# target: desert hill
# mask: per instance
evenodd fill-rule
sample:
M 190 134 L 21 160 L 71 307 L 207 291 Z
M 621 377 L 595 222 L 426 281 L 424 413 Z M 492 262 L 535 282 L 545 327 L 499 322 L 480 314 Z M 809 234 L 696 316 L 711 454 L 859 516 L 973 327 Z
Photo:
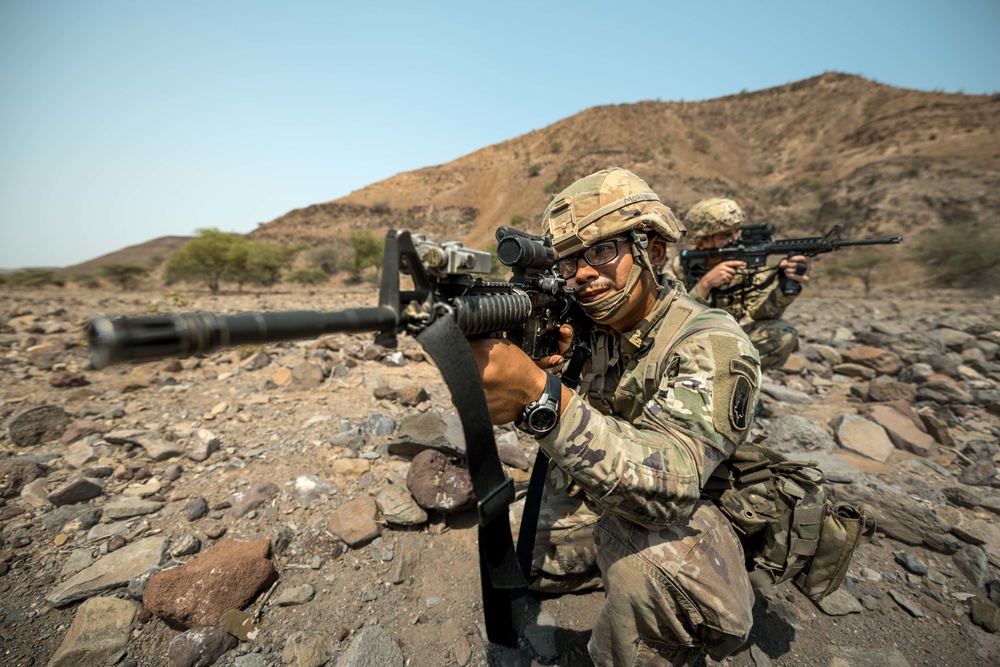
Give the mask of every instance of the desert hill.
M 85 274 L 96 272 L 102 265 L 117 264 L 131 264 L 146 267 L 151 267 L 165 258 L 172 252 L 194 238 L 190 236 L 164 236 L 143 243 L 132 245 L 73 266 L 66 267 L 61 270 L 69 275 Z
M 260 226 L 249 235 L 260 240 L 314 244 L 342 239 L 359 228 L 381 233 L 390 228 L 412 228 L 440 240 L 459 239 L 476 248 L 490 245 L 494 228 L 522 215 L 521 227 L 533 228 L 552 195 L 579 177 L 608 166 L 625 166 L 643 177 L 679 214 L 703 196 L 729 196 L 738 200 L 753 220 L 776 223 L 782 235 L 816 233 L 841 223 L 846 238 L 878 234 L 906 234 L 951 224 L 993 224 L 1000 202 L 1000 95 L 971 95 L 901 89 L 847 74 L 829 73 L 798 82 L 706 101 L 652 101 L 590 108 L 554 124 L 439 165 L 399 174 L 335 200 L 296 210 Z

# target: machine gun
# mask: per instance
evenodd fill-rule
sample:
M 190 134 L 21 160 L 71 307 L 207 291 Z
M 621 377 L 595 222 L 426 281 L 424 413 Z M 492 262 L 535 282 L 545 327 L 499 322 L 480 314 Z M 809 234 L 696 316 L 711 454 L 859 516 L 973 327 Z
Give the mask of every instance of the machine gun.
M 332 311 L 296 311 L 244 313 L 229 315 L 205 312 L 93 319 L 87 324 L 92 366 L 98 370 L 113 364 L 206 354 L 225 347 L 309 339 L 337 332 L 376 332 L 376 342 L 385 347 L 395 348 L 397 335 L 404 332 L 417 336 L 443 315 L 451 313 L 465 337 L 504 334 L 534 359 L 556 353 L 555 340 L 559 324 L 568 320 L 574 301 L 565 280 L 553 270 L 554 256 L 548 239 L 503 226 L 496 231 L 498 259 L 513 270 L 509 281 L 490 281 L 472 276 L 491 273 L 491 254 L 469 248 L 458 242 L 435 243 L 422 235 L 392 229 L 386 235 L 378 306 Z M 414 288 L 401 290 L 400 275 L 410 275 Z
M 223 347 L 307 339 L 338 332 L 376 332 L 376 342 L 386 347 L 396 347 L 398 333 L 412 333 L 440 368 L 462 422 L 470 474 L 478 501 L 480 570 L 486 631 L 491 641 L 511 647 L 516 645 L 512 609 L 528 582 L 513 547 L 508 508 L 514 497 L 513 483 L 501 468 L 478 369 L 465 338 L 504 335 L 534 359 L 557 353 L 558 326 L 576 319 L 573 292 L 554 268 L 554 254 L 548 239 L 505 227 L 497 229 L 497 257 L 513 271 L 509 281 L 490 281 L 473 275 L 491 273 L 490 253 L 470 249 L 455 241 L 439 244 L 405 230 L 390 230 L 386 235 L 378 306 L 334 311 L 257 312 L 228 315 L 206 312 L 113 318 L 97 317 L 87 327 L 93 368 L 101 369 L 111 364 L 208 353 Z M 578 370 L 589 350 L 577 344 L 570 367 Z M 401 289 L 401 275 L 411 276 L 412 289 Z M 564 383 L 578 374 L 576 370 L 563 372 Z
M 899 236 L 851 241 L 840 239 L 841 227 L 837 224 L 825 236 L 772 240 L 775 226 L 765 223 L 743 225 L 741 238 L 730 242 L 722 248 L 706 249 L 685 249 L 680 252 L 681 265 L 689 280 L 695 282 L 705 274 L 706 270 L 700 267 L 707 258 L 718 258 L 722 261 L 736 260 L 745 262 L 748 269 L 758 269 L 765 266 L 769 255 L 784 254 L 789 258 L 796 255 L 811 257 L 850 246 L 898 244 L 904 240 Z M 792 296 L 799 293 L 801 285 L 781 274 L 781 288 L 785 295 Z M 795 269 L 802 275 L 807 268 L 800 261 Z

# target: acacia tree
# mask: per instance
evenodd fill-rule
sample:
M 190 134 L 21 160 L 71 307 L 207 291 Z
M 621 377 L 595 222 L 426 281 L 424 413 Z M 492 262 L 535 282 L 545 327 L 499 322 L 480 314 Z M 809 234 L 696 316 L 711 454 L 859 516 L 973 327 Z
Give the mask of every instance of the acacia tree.
M 887 261 L 888 258 L 885 253 L 871 252 L 865 252 L 853 255 L 843 262 L 843 268 L 848 270 L 849 273 L 857 277 L 862 281 L 864 288 L 864 297 L 870 296 L 872 284 L 875 274 L 875 269 L 880 265 Z
M 214 293 L 218 293 L 220 282 L 240 261 L 245 261 L 247 240 L 243 235 L 221 231 L 215 228 L 203 228 L 196 231 L 196 237 L 172 253 L 167 261 L 166 278 L 168 284 L 174 282 L 201 281 Z

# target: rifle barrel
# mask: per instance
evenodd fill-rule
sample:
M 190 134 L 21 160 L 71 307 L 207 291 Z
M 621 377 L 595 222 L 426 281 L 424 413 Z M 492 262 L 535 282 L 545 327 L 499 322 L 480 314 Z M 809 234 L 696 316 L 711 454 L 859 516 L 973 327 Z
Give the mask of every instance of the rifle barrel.
M 873 245 L 882 244 L 899 244 L 903 240 L 901 236 L 897 236 L 893 237 L 889 237 L 877 239 L 867 239 L 851 241 L 842 241 L 838 242 L 838 245 L 845 246 Z
M 227 315 L 205 312 L 114 318 L 95 318 L 88 323 L 87 334 L 90 346 L 92 367 L 101 369 L 115 363 L 147 361 L 169 357 L 179 357 L 208 353 L 224 347 L 316 338 L 324 334 L 340 332 L 364 332 L 394 330 L 400 326 L 400 316 L 391 308 L 383 306 L 330 311 L 255 312 Z

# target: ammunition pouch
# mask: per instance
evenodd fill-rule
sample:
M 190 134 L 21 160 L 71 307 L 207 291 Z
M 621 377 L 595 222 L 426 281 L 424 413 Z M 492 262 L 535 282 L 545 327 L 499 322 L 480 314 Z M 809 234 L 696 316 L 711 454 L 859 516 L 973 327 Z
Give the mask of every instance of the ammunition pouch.
M 816 462 L 788 461 L 778 453 L 755 442 L 743 444 L 714 472 L 704 490 L 731 522 L 743 544 L 750 581 L 756 589 L 792 579 L 802 592 L 813 601 L 818 601 L 836 590 L 842 582 L 854 551 L 874 534 L 875 522 L 872 512 L 844 503 L 832 504 L 823 487 L 824 477 Z

